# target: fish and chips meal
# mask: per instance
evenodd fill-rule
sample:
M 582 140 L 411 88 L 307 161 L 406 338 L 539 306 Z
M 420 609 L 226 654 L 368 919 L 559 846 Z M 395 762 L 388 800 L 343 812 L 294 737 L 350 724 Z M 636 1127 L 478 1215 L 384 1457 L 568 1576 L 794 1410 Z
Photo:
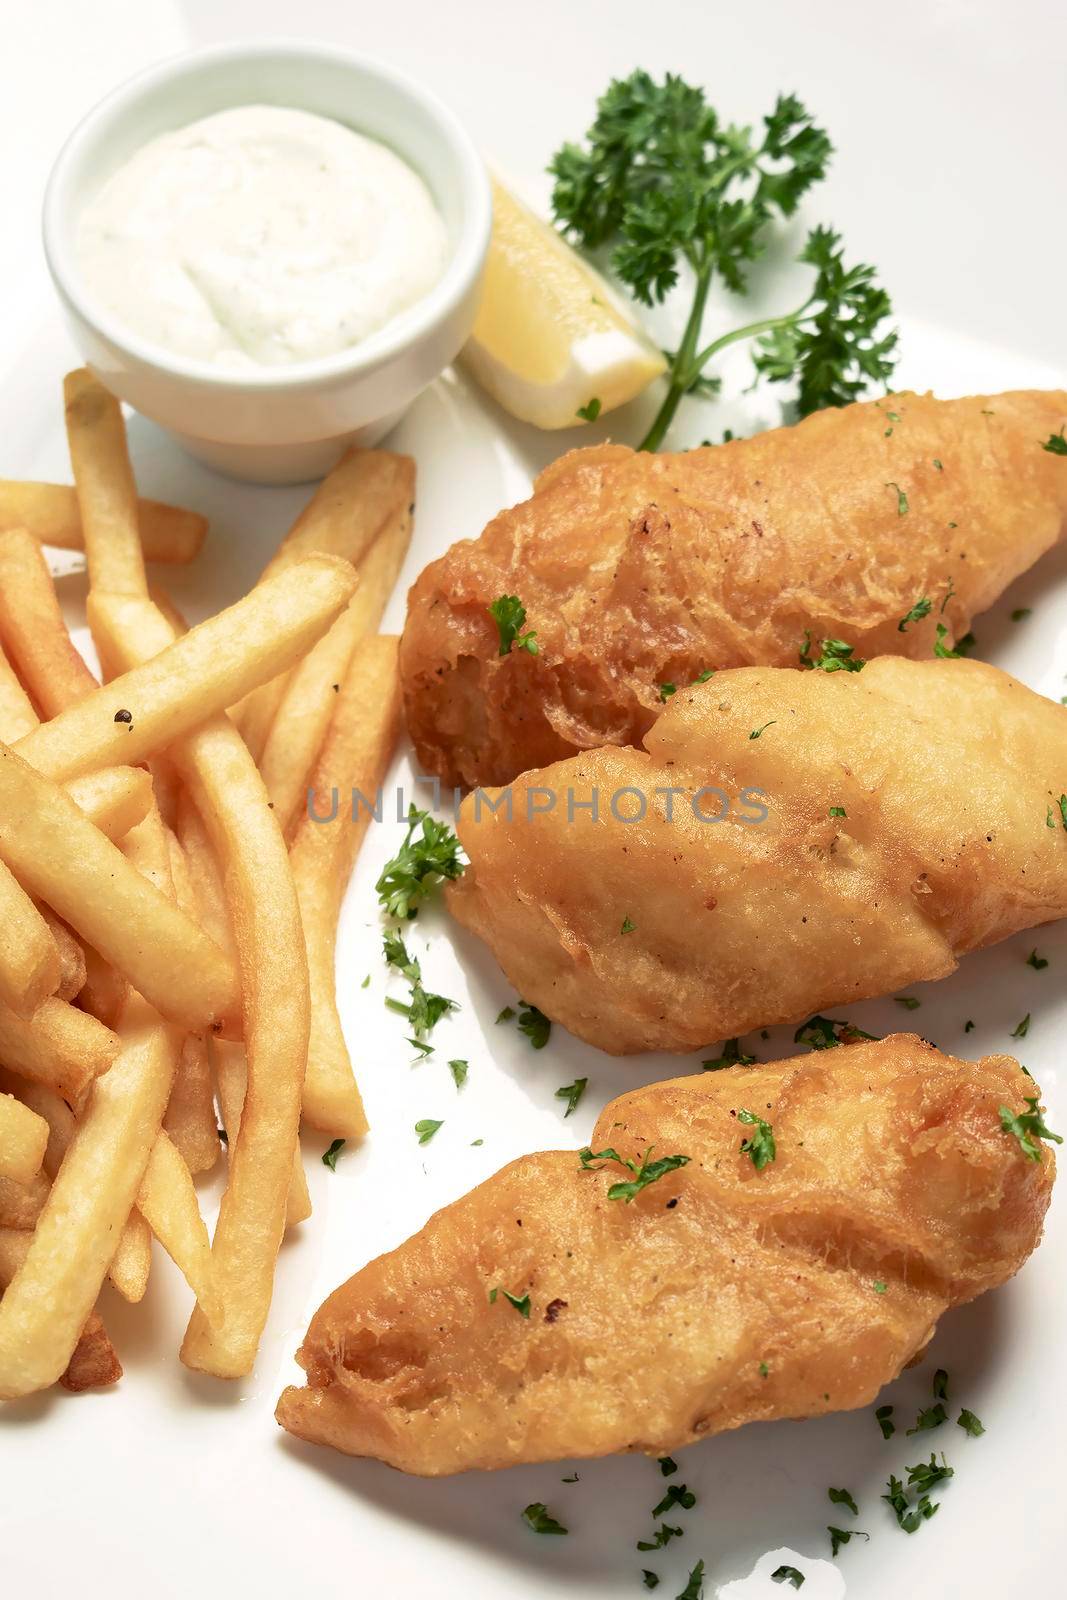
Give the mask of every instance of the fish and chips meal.
M 414 536 L 415 461 L 385 449 L 350 446 L 320 482 L 250 590 L 192 623 L 167 591 L 166 572 L 197 560 L 209 529 L 200 513 L 139 495 L 120 400 L 88 366 L 67 374 L 62 395 L 73 485 L 0 478 L 0 1401 L 111 1387 L 123 1376 L 105 1294 L 139 1303 L 150 1290 L 155 1239 L 190 1292 L 180 1361 L 200 1374 L 241 1381 L 254 1371 L 286 1230 L 316 1227 L 300 1143 L 312 1131 L 333 1171 L 344 1144 L 391 1136 L 370 1127 L 341 1018 L 359 975 L 336 960 L 345 896 L 405 730 L 419 774 L 456 790 L 455 826 L 411 805 L 402 845 L 377 878 L 374 928 L 418 1059 L 456 1002 L 427 988 L 411 937 L 419 907 L 437 897 L 465 962 L 486 946 L 517 996 L 519 1031 L 542 1050 L 554 1024 L 606 1057 L 702 1051 L 695 1069 L 641 1062 L 652 1080 L 608 1100 L 585 1147 L 523 1153 L 374 1261 L 351 1230 L 355 1272 L 312 1317 L 276 1415 L 289 1435 L 424 1477 L 623 1452 L 656 1457 L 743 1425 L 865 1408 L 928 1348 L 943 1315 L 1010 1281 L 1038 1246 L 1057 1168 L 1040 1086 L 1012 1054 L 964 1059 L 911 1032 L 878 1037 L 830 1012 L 948 976 L 976 952 L 1067 917 L 1067 708 L 973 654 L 972 622 L 1067 535 L 1067 391 L 1030 389 L 953 399 L 890 389 L 898 339 L 871 267 L 846 265 L 837 233 L 814 228 L 799 259 L 813 274 L 808 300 L 699 347 L 711 282 L 743 294 L 748 264 L 825 170 L 831 145 L 795 97 L 783 96 L 757 131 L 721 126 L 698 89 L 637 73 L 610 86 L 587 137 L 552 160 L 554 229 L 496 184 L 497 231 L 464 365 L 513 414 L 546 427 L 587 425 L 662 378 L 662 402 L 644 440 L 572 447 L 539 474 L 530 497 L 432 558 L 411 585 L 402 637 L 379 631 Z M 100 294 L 150 343 L 226 372 L 342 359 L 412 313 L 448 271 L 444 221 L 420 175 L 381 144 L 300 110 L 246 105 L 158 136 L 113 176 L 81 237 Z M 795 385 L 789 425 L 667 453 L 659 448 L 685 395 L 715 387 L 704 366 L 738 339 L 752 339 L 757 380 Z M 303 239 L 305 185 L 335 206 L 364 186 L 390 229 L 352 281 L 288 272 Z M 692 278 L 693 308 L 678 350 L 659 352 L 568 234 L 646 305 Z M 218 241 L 246 250 L 245 221 L 271 187 L 270 150 L 285 167 L 276 217 L 230 283 L 209 277 Z M 71 638 L 47 551 L 82 552 L 89 649 Z M 927 1490 L 953 1472 L 934 1458 L 885 1498 L 908 1533 L 936 1511 Z M 195 153 L 245 175 L 239 204 L 189 187 Z M 759 1062 L 740 1040 L 785 1024 L 809 1053 Z M 164 177 L 179 199 L 159 238 L 141 228 Z M 335 215 L 329 244 L 348 262 L 356 223 Z M 917 1432 L 947 1420 L 943 1372 Z M 535 1532 L 567 1532 L 539 1501 L 522 1513 Z M 577 1076 L 554 1094 L 572 1113 L 591 1081 Z M 172 259 L 187 228 L 195 233 L 196 272 Z M 197 1182 L 222 1173 L 217 1216 Z M 303 150 L 339 163 L 308 178 Z M 420 1147 L 444 1124 L 415 1123 Z M 470 1062 L 448 1061 L 458 1091 Z M 681 1600 L 700 1595 L 700 1561 Z

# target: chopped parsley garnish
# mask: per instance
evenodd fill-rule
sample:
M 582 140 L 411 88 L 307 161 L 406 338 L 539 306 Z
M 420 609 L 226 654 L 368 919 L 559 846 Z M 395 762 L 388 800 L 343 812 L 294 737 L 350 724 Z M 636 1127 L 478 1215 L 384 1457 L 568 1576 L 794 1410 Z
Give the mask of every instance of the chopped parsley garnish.
M 383 935 L 383 954 L 387 964 L 393 966 L 411 981 L 417 981 L 422 976 L 418 961 L 409 955 L 403 937 L 387 930 Z
M 410 1037 L 407 1041 L 420 1055 L 424 1059 L 435 1052 L 435 1047 L 415 1037 Z
M 1026 964 L 1031 967 L 1036 971 L 1043 970 L 1048 967 L 1049 963 L 1047 959 L 1039 956 L 1036 947 L 1035 947 L 1026 959 Z
M 879 1424 L 884 1439 L 889 1439 L 896 1431 L 895 1425 L 891 1419 L 894 1408 L 890 1403 L 878 1407 L 875 1411 L 875 1417 Z
M 789 1582 L 798 1591 L 805 1581 L 805 1575 L 791 1565 L 782 1564 L 771 1575 L 771 1581 L 778 1584 Z
M 635 931 L 636 925 L 627 914 L 622 921 L 620 932 L 626 934 Z
M 702 1071 L 716 1071 L 726 1069 L 738 1065 L 746 1066 L 754 1064 L 756 1058 L 741 1051 L 738 1038 L 725 1040 L 721 1057 L 708 1059 L 702 1062 Z
M 555 1097 L 567 1102 L 565 1117 L 569 1117 L 579 1104 L 585 1092 L 588 1082 L 588 1077 L 575 1078 L 573 1083 L 558 1088 L 555 1092 Z
M 955 654 L 959 657 L 966 657 L 976 647 L 977 641 L 973 632 L 968 632 L 956 641 L 956 647 Z
M 488 1298 L 490 1304 L 495 1304 L 500 1293 L 522 1317 L 529 1320 L 531 1303 L 529 1293 L 521 1297 L 515 1296 L 505 1289 L 496 1286 L 490 1290 Z
M 452 1059 L 447 1063 L 457 1089 L 461 1087 L 466 1081 L 469 1073 L 469 1061 L 461 1059 Z
M 510 1020 L 515 1017 L 516 1013 L 514 1008 L 508 1005 L 500 1011 L 495 1020 L 498 1025 Z
M 911 996 L 903 996 L 899 997 L 895 997 L 895 1002 L 911 1012 L 921 1007 L 921 1002 L 918 998 Z
M 898 631 L 905 632 L 909 623 L 921 621 L 930 614 L 932 607 L 932 602 L 927 596 L 921 596 L 898 623 Z
M 766 1361 L 761 1360 L 758 1369 L 761 1378 L 765 1379 L 769 1376 L 770 1370 L 769 1366 Z
M 536 1533 L 546 1535 L 565 1535 L 569 1532 L 556 1518 L 549 1513 L 544 1503 L 536 1502 L 527 1506 L 522 1513 L 523 1518 L 531 1529 Z
M 499 637 L 498 655 L 504 657 L 510 653 L 513 646 L 534 656 L 539 653 L 535 630 L 530 630 L 524 634 L 520 631 L 526 621 L 526 610 L 520 599 L 513 595 L 502 595 L 489 605 L 488 610 L 497 625 Z
M 943 465 L 940 459 L 934 457 L 932 464 L 937 471 L 943 471 Z
M 986 1430 L 978 1417 L 970 1409 L 962 1408 L 956 1423 L 971 1437 L 981 1436 Z
M 831 1487 L 827 1490 L 829 1499 L 833 1504 L 846 1506 L 854 1515 L 858 1515 L 858 1507 L 852 1494 L 846 1489 L 839 1489 Z
M 638 1541 L 636 1547 L 640 1551 L 646 1552 L 664 1548 L 673 1538 L 683 1537 L 683 1529 L 679 1527 L 674 1527 L 663 1523 L 656 1531 L 651 1541 Z
M 338 1138 L 333 1140 L 329 1147 L 322 1155 L 322 1163 L 332 1171 L 336 1171 L 337 1157 L 345 1147 L 346 1139 Z
M 1029 1160 L 1038 1161 L 1042 1159 L 1041 1146 L 1036 1140 L 1043 1139 L 1060 1144 L 1064 1142 L 1062 1137 L 1046 1127 L 1037 1096 L 1026 1097 L 1027 1112 L 1015 1114 L 1005 1105 L 998 1108 L 1002 1131 L 1017 1138 L 1022 1154 Z
M 911 1535 L 940 1508 L 929 1500 L 929 1491 L 939 1483 L 946 1481 L 954 1475 L 954 1469 L 948 1467 L 942 1455 L 942 1464 L 938 1466 L 935 1455 L 931 1455 L 930 1461 L 907 1468 L 908 1480 L 907 1489 L 917 1491 L 918 1498 L 914 1504 L 909 1502 L 904 1484 L 892 1474 L 887 1483 L 887 1492 L 881 1496 L 894 1511 L 899 1528 Z
M 969 1033 L 974 1030 L 976 1025 L 972 1019 L 968 1019 L 965 1023 L 964 1028 L 964 1033 Z
M 1032 608 L 1025 607 L 1014 609 L 1011 614 L 1011 620 L 1016 623 L 1032 615 Z
M 675 1507 L 687 1510 L 692 1508 L 696 1502 L 696 1496 L 689 1490 L 685 1484 L 670 1484 L 662 1499 L 652 1511 L 651 1516 L 655 1519 L 663 1516 Z
M 386 997 L 385 1004 L 387 1008 L 407 1018 L 413 1029 L 415 1036 L 413 1042 L 421 1048 L 420 1042 L 431 1032 L 441 1018 L 450 1012 L 458 1009 L 457 1003 L 449 998 L 425 990 L 419 978 L 411 983 L 410 1002 L 406 1004 L 391 997 Z
M 658 1463 L 661 1473 L 665 1477 L 669 1477 L 678 1471 L 677 1463 L 668 1455 L 658 1459 Z
M 715 675 L 716 669 L 709 668 L 703 670 L 693 681 L 693 686 L 702 684 L 708 681 Z
M 1055 455 L 1067 456 L 1067 437 L 1065 437 L 1065 426 L 1060 429 L 1059 434 L 1051 434 L 1041 447 L 1046 451 Z
M 881 1280 L 876 1280 L 873 1284 L 873 1288 L 876 1293 L 883 1295 L 887 1292 L 887 1285 L 885 1281 Z
M 932 1390 L 935 1400 L 948 1400 L 948 1375 L 945 1369 L 939 1369 L 934 1372 L 932 1383 Z
M 895 482 L 889 482 L 883 486 L 892 489 L 896 492 L 898 516 L 902 517 L 908 513 L 909 507 L 907 496 L 903 489 Z
M 944 1404 L 940 1400 L 932 1406 L 920 1410 L 917 1416 L 915 1425 L 907 1430 L 907 1437 L 922 1431 L 929 1431 L 940 1426 L 948 1420 Z
M 518 1030 L 528 1038 L 532 1047 L 537 1050 L 544 1048 L 550 1038 L 551 1022 L 537 1007 L 519 999 L 520 1010 L 518 1016 Z
M 684 1589 L 677 1595 L 677 1600 L 700 1600 L 703 1595 L 703 1577 L 705 1564 L 702 1558 L 696 1564 L 691 1571 Z
M 1030 1028 L 1031 1018 L 1031 1014 L 1027 1013 L 1025 1017 L 1020 1021 L 1012 1031 L 1010 1037 L 1017 1039 L 1025 1038 L 1028 1034 Z
M 660 702 L 666 703 L 668 699 L 676 693 L 677 686 L 673 683 L 669 682 L 663 682 L 658 685 Z
M 964 653 L 962 649 L 953 649 L 944 643 L 949 631 L 943 623 L 938 622 L 936 626 L 936 636 L 933 648 L 933 655 L 940 659 L 958 659 Z M 965 642 L 960 640 L 961 645 Z
M 611 1147 L 594 1153 L 588 1146 L 579 1151 L 580 1165 L 585 1170 L 600 1171 L 601 1167 L 592 1167 L 593 1162 L 614 1161 L 630 1170 L 634 1175 L 633 1180 L 616 1182 L 609 1187 L 606 1195 L 609 1200 L 622 1199 L 629 1204 L 642 1190 L 668 1173 L 689 1163 L 690 1156 L 677 1154 L 651 1161 L 652 1146 L 648 1147 L 640 1163 L 622 1157 Z
M 809 630 L 805 630 L 803 644 L 797 655 L 802 668 L 811 670 L 860 672 L 866 664 L 865 660 L 854 656 L 854 646 L 842 640 L 823 639 L 818 657 L 812 654 L 812 636 Z
M 831 818 L 847 818 L 847 813 L 845 808 L 840 806 L 834 806 L 829 808 L 828 815 Z
M 821 226 L 810 231 L 799 260 L 816 271 L 808 297 L 792 311 L 735 328 L 700 348 L 702 317 L 714 276 L 733 294 L 746 290 L 748 264 L 762 254 L 775 219 L 792 216 L 806 191 L 823 178 L 833 147 L 795 95 L 781 96 L 757 133 L 722 121 L 700 89 L 669 73 L 661 83 L 639 70 L 607 87 L 583 144 L 565 143 L 552 160 L 554 214 L 561 228 L 589 251 L 609 246 L 611 268 L 643 305 L 661 302 L 677 282 L 682 265 L 693 269 L 692 308 L 679 347 L 672 357 L 667 394 L 641 448 L 658 449 L 683 397 L 695 389 L 707 364 L 727 346 L 756 338 L 756 373 L 774 383 L 797 380 L 799 414 L 854 401 L 869 382 L 886 383 L 895 363 L 897 333 L 882 331 L 891 306 L 868 265 L 845 266 L 839 235 Z
M 660 1584 L 660 1579 L 658 1575 L 648 1569 L 642 1569 L 642 1579 L 645 1587 L 650 1590 L 654 1589 Z
M 411 804 L 408 814 L 408 831 L 399 851 L 386 865 L 375 886 L 379 901 L 388 915 L 402 921 L 415 917 L 419 907 L 440 881 L 457 879 L 464 869 L 458 838 L 449 826 Z M 421 824 L 421 836 L 416 838 L 416 830 Z
M 822 1050 L 851 1044 L 863 1039 L 870 1040 L 877 1038 L 846 1021 L 815 1015 L 799 1028 L 794 1035 L 794 1043 L 806 1044 L 811 1050 Z
M 869 1535 L 861 1530 L 844 1530 L 828 1525 L 827 1530 L 830 1535 L 832 1557 L 836 1558 L 839 1550 L 842 1546 L 848 1544 L 853 1536 L 857 1536 L 869 1541 Z
M 601 410 L 601 402 L 599 397 L 593 396 L 586 405 L 578 408 L 576 415 L 587 422 L 593 422 L 599 417 Z
M 776 719 L 772 719 L 760 727 L 750 732 L 749 737 L 750 741 L 760 738 L 767 728 L 775 724 Z
M 771 1125 L 756 1114 L 742 1108 L 738 1112 L 738 1121 L 754 1127 L 755 1131 L 750 1137 L 742 1141 L 740 1151 L 749 1155 L 754 1167 L 758 1172 L 776 1159 L 776 1147 Z
M 428 1143 L 443 1124 L 443 1120 L 423 1119 L 414 1124 L 414 1130 L 418 1136 L 418 1142 L 420 1146 Z

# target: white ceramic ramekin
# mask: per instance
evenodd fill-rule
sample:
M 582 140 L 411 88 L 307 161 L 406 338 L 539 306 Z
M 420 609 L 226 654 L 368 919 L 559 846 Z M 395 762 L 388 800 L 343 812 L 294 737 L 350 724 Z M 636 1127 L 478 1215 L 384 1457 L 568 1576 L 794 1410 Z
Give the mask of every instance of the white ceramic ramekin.
M 281 40 L 207 48 L 152 66 L 112 92 L 76 128 L 57 159 L 45 195 L 43 225 L 47 262 L 80 350 L 103 383 L 122 399 L 175 434 L 191 453 L 230 475 L 259 482 L 295 482 L 324 474 L 349 443 L 374 444 L 393 426 L 410 403 L 457 355 L 472 328 L 491 226 L 491 196 L 485 166 L 457 118 L 430 93 L 382 64 L 330 46 Z M 411 308 L 353 350 L 307 363 L 230 374 L 154 347 L 93 301 L 82 282 L 74 246 L 80 211 L 119 165 L 148 140 L 221 109 L 250 102 L 290 106 L 334 118 L 389 145 L 423 177 L 446 223 L 450 249 L 447 267 L 437 285 Z

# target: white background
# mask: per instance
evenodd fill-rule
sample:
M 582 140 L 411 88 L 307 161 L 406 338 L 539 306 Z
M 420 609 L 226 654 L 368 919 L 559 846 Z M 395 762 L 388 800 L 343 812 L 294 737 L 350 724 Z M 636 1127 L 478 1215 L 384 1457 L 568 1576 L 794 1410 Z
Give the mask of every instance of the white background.
M 737 1600 L 786 1593 L 759 1577 L 790 1558 L 808 1574 L 804 1598 L 968 1595 L 990 1600 L 1059 1572 L 1065 1385 L 1060 1373 L 1067 1243 L 1056 1206 L 1043 1250 L 1011 1288 L 947 1319 L 925 1364 L 893 1386 L 898 1418 L 927 1403 L 933 1366 L 950 1369 L 954 1402 L 976 1409 L 989 1431 L 975 1442 L 956 1429 L 884 1445 L 870 1411 L 802 1425 L 753 1428 L 685 1451 L 680 1475 L 700 1497 L 667 1557 L 637 1556 L 663 1481 L 643 1459 L 581 1465 L 578 1485 L 562 1485 L 568 1464 L 429 1484 L 290 1443 L 277 1434 L 271 1412 L 310 1312 L 342 1277 L 419 1226 L 431 1211 L 525 1149 L 583 1142 L 596 1110 L 614 1091 L 696 1066 L 688 1060 L 613 1061 L 556 1033 L 540 1055 L 492 1020 L 511 995 L 486 952 L 427 918 L 427 982 L 463 1002 L 463 1013 L 440 1026 L 438 1058 L 469 1057 L 470 1082 L 458 1096 L 442 1063 L 410 1068 L 400 1019 L 387 1013 L 372 882 L 398 831 L 374 829 L 346 906 L 338 966 L 345 1014 L 374 1134 L 329 1175 L 306 1142 L 316 1215 L 283 1250 L 275 1308 L 254 1379 L 229 1388 L 185 1373 L 175 1357 L 189 1296 L 163 1260 L 140 1308 L 105 1297 L 104 1310 L 127 1370 L 116 1391 L 91 1397 L 45 1396 L 0 1412 L 0 1594 L 18 1596 L 163 1597 L 350 1593 L 397 1598 L 638 1595 L 645 1561 L 671 1600 L 699 1555 L 708 1563 L 706 1594 Z M 348 0 L 66 0 L 4 1 L 0 119 L 0 475 L 67 477 L 58 383 L 71 360 L 36 237 L 41 190 L 54 154 L 76 117 L 129 71 L 190 44 L 283 33 L 325 38 L 378 54 L 428 82 L 461 113 L 483 150 L 537 201 L 548 194 L 542 166 L 562 139 L 580 135 L 608 78 L 638 65 L 702 81 L 726 118 L 755 120 L 782 90 L 796 90 L 829 129 L 840 153 L 803 219 L 835 222 L 853 254 L 877 263 L 903 329 L 900 383 L 947 393 L 1067 381 L 1065 150 L 1066 14 L 1058 4 L 898 0 L 893 5 L 542 0 L 419 0 L 375 8 Z M 532 471 L 573 439 L 533 436 L 449 377 L 421 399 L 394 439 L 419 461 L 418 529 L 404 584 L 428 558 L 524 493 Z M 1066 1023 L 1067 936 L 1060 926 L 971 959 L 957 977 L 926 991 L 913 1025 L 951 1051 L 1003 1050 L 1023 1013 L 1034 1016 L 1022 1055 L 1045 1089 L 1053 1127 L 1067 1120 L 1060 1063 Z M 240 489 L 190 464 L 152 426 L 134 418 L 130 433 L 142 491 L 191 503 L 212 516 L 212 540 L 198 569 L 174 581 L 175 596 L 195 617 L 232 600 L 248 585 L 304 498 L 304 491 Z M 976 629 L 982 652 L 1057 699 L 1067 691 L 1067 554 L 1062 550 L 1021 581 Z M 943 1447 L 957 1471 L 935 1520 L 907 1539 L 878 1500 L 886 1475 L 925 1453 L 918 1445 Z M 676 440 L 777 421 L 777 397 L 758 395 L 745 404 L 685 413 Z M 853 1542 L 830 1567 L 825 1524 L 851 1520 L 825 1498 L 829 1483 L 852 1489 L 872 1543 Z M 536 1539 L 518 1519 L 532 1499 L 544 1500 L 573 1531 L 568 1539 Z M 909 1017 L 887 1000 L 848 1013 L 874 1032 L 906 1025 Z M 564 1126 L 553 1090 L 588 1073 L 587 1104 Z M 419 1150 L 411 1126 L 423 1115 L 445 1119 L 433 1144 Z M 63 579 L 63 599 L 77 622 L 83 585 L 76 573 Z M 788 1053 L 788 1030 L 778 1030 L 761 1055 Z M 1051 965 L 1037 974 L 1024 961 L 1035 942 Z M 636 437 L 635 418 L 611 418 L 616 437 Z M 732 316 L 720 301 L 709 308 L 709 333 Z M 727 383 L 736 395 L 748 377 L 742 356 Z

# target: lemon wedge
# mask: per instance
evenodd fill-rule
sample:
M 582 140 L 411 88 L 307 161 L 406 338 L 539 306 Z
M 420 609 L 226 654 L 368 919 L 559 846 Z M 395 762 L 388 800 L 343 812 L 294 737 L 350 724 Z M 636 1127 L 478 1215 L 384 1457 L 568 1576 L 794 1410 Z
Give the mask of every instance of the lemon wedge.
M 588 421 L 631 400 L 667 368 L 664 357 L 626 313 L 603 278 L 582 260 L 558 233 L 494 180 L 494 221 L 479 312 L 461 360 L 481 385 L 509 414 L 544 429 L 566 428 Z

